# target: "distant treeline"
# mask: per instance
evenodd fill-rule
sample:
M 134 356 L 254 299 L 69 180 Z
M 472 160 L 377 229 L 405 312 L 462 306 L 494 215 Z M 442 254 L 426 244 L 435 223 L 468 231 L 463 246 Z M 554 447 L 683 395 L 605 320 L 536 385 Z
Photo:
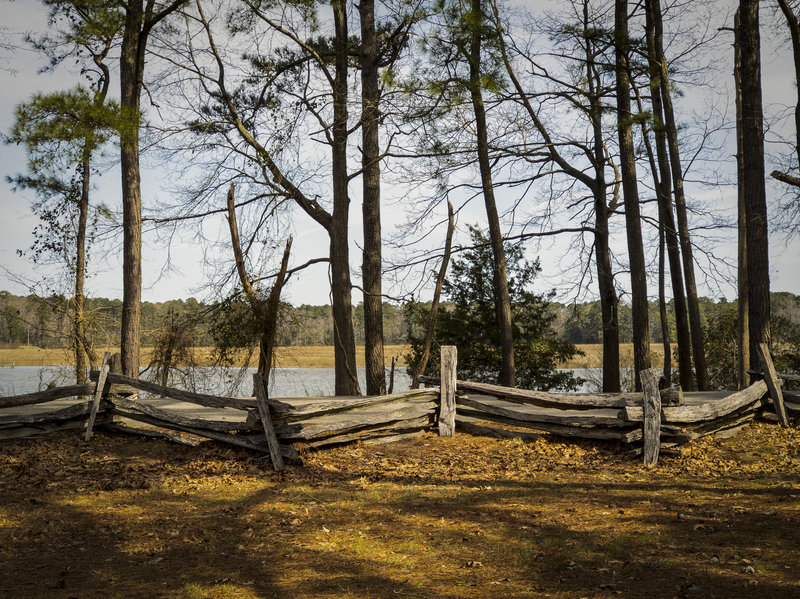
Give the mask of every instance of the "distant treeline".
M 9 347 L 32 345 L 46 348 L 69 346 L 70 306 L 68 299 L 59 296 L 41 297 L 34 295 L 18 296 L 0 290 L 0 346 Z M 236 308 L 220 304 L 207 304 L 191 298 L 142 304 L 143 346 L 149 346 L 159 333 L 179 320 L 193 329 L 194 346 L 211 346 L 215 344 L 215 325 L 225 321 L 225 313 Z M 303 305 L 298 307 L 283 304 L 281 311 L 277 342 L 281 346 L 333 345 L 333 322 L 330 306 Z M 557 330 L 563 340 L 577 344 L 601 343 L 601 318 L 599 301 L 568 305 L 554 302 L 551 308 L 558 313 Z M 86 300 L 88 331 L 96 346 L 119 344 L 122 302 L 116 299 L 92 298 Z M 388 345 L 406 343 L 408 327 L 404 306 L 384 302 L 383 313 L 385 341 Z M 785 292 L 771 293 L 771 309 L 773 317 L 800 324 L 800 296 Z M 701 297 L 701 310 L 704 327 L 727 313 L 735 313 L 736 303 L 723 300 L 715 301 Z M 632 342 L 631 310 L 629 305 L 621 304 L 619 312 L 621 342 Z M 663 340 L 657 303 L 650 302 L 651 342 L 658 343 Z M 364 334 L 363 304 L 358 304 L 353 312 L 356 343 L 363 344 Z M 674 317 L 670 309 L 671 341 L 675 342 Z M 449 305 L 443 302 L 442 309 L 447 310 Z

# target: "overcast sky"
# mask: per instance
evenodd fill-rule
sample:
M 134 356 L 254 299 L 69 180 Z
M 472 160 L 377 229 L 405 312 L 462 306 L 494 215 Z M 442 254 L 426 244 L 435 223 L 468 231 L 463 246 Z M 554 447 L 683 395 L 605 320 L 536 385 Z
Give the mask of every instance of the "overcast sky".
M 45 271 L 34 272 L 29 262 L 16 255 L 17 250 L 27 248 L 33 242 L 31 233 L 37 222 L 29 208 L 31 196 L 25 193 L 14 193 L 4 178 L 25 170 L 25 151 L 19 147 L 0 145 L 0 288 L 16 293 L 28 293 L 21 281 L 36 281 L 49 274 Z M 153 301 L 206 295 L 202 253 L 191 234 L 173 240 L 169 255 L 174 269 L 167 272 L 162 271 L 167 259 L 166 249 L 147 233 L 143 255 L 144 284 L 143 299 Z M 14 107 L 35 92 L 68 89 L 76 84 L 74 75 L 64 71 L 54 74 L 36 74 L 43 61 L 36 53 L 22 47 L 12 53 L 4 51 L 0 69 L 0 131 L 7 132 L 12 122 Z M 770 35 L 764 43 L 764 70 L 763 79 L 765 103 L 773 110 L 793 102 L 794 84 L 788 50 L 772 48 Z M 800 242 L 795 235 L 787 245 L 782 237 L 774 235 L 771 244 L 771 286 L 774 291 L 790 291 L 800 295 Z M 121 250 L 118 244 L 104 246 L 108 254 L 100 256 L 94 251 L 89 270 L 94 273 L 87 285 L 90 296 L 121 297 Z M 5 37 L 22 46 L 21 32 L 46 28 L 45 13 L 38 2 L 32 0 L 0 1 Z M 326 237 L 320 227 L 296 211 L 294 227 L 293 263 L 298 264 L 327 253 Z M 295 303 L 329 304 L 326 266 L 317 266 L 291 284 L 283 298 Z M 558 259 L 567 255 L 566 242 L 549 238 L 538 251 L 542 257 L 543 275 L 538 283 L 541 287 L 564 286 Z M 164 168 L 149 168 L 143 172 L 143 195 L 146 204 L 154 198 L 166 199 Z M 111 166 L 103 175 L 94 196 L 112 207 L 119 205 L 119 173 Z M 690 193 L 707 194 L 718 204 L 720 213 L 735 214 L 735 191 L 731 189 L 713 191 L 690 189 Z M 354 200 L 351 212 L 352 245 L 351 264 L 356 272 L 361 261 L 358 240 L 360 236 L 360 205 Z M 715 251 L 716 257 L 734 259 L 736 232 L 731 230 L 722 233 Z M 387 233 L 401 217 L 401 206 L 389 205 L 384 209 L 383 220 Z M 480 204 L 472 212 L 461 216 L 460 224 L 479 222 L 481 218 Z M 723 65 L 720 86 L 732 87 L 729 65 Z M 699 293 L 717 297 L 721 291 L 716 287 L 701 289 Z M 735 3 L 731 0 L 719 4 L 731 15 Z M 770 182 L 768 192 L 773 200 L 779 186 Z M 733 299 L 733 288 L 723 286 L 722 292 Z M 547 2 L 528 2 L 533 5 L 553 5 Z M 351 187 L 360 189 L 359 181 L 354 181 Z M 221 218 L 213 227 L 224 227 Z M 624 244 L 624 234 L 617 241 Z

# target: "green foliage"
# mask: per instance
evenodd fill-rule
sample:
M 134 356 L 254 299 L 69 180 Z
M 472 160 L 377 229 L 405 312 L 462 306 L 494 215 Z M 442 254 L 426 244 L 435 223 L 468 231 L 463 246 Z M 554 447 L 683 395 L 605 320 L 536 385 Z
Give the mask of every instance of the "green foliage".
M 474 248 L 464 252 L 463 257 L 453 261 L 448 279 L 444 283 L 443 292 L 452 304 L 439 312 L 435 328 L 434 341 L 435 346 L 454 345 L 458 348 L 458 377 L 467 380 L 497 383 L 502 359 L 496 318 L 492 277 L 492 250 L 484 234 L 478 228 L 470 228 Z M 540 269 L 538 261 L 531 263 L 524 258 L 522 246 L 508 244 L 506 250 L 509 290 L 511 300 L 517 385 L 523 388 L 576 390 L 584 381 L 567 372 L 556 372 L 557 365 L 579 353 L 574 345 L 559 338 L 553 328 L 557 315 L 550 302 L 553 294 L 538 295 L 528 290 Z M 409 365 L 419 364 L 422 352 L 423 339 L 418 331 L 427 319 L 427 310 L 410 305 L 411 328 L 408 341 L 411 345 Z M 438 352 L 433 351 L 426 374 L 436 376 L 439 367 Z
M 41 220 L 34 230 L 34 241 L 28 253 L 34 263 L 55 259 L 74 272 L 75 264 L 73 256 L 77 232 L 77 216 L 84 180 L 84 163 L 89 164 L 93 153 L 110 139 L 111 135 L 122 126 L 119 108 L 115 102 L 100 102 L 94 93 L 82 87 L 71 90 L 44 95 L 38 94 L 16 108 L 14 124 L 4 142 L 11 144 L 23 144 L 26 148 L 28 160 L 28 173 L 7 178 L 16 190 L 31 190 L 37 195 L 31 209 Z

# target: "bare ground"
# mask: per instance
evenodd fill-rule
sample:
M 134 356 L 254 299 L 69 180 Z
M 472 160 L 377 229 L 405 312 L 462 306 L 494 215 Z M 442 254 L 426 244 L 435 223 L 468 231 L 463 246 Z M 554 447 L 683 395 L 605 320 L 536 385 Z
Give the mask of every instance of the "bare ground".
M 76 434 L 0 446 L 0 598 L 173 597 L 185 598 L 362 597 L 474 598 L 479 597 L 635 598 L 712 597 L 800 598 L 800 431 L 759 422 L 731 440 L 704 439 L 689 445 L 687 458 L 663 458 L 656 468 L 645 468 L 614 446 L 546 438 L 529 443 L 459 435 L 448 440 L 431 435 L 385 446 L 352 445 L 305 455 L 306 465 L 275 474 L 266 459 L 210 443 L 192 449 L 160 441 L 99 434 L 86 444 Z

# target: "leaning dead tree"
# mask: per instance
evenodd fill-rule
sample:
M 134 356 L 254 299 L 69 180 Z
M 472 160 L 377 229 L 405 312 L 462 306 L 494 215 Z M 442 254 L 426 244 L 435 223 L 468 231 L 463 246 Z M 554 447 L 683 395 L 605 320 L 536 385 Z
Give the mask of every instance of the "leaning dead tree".
M 273 284 L 266 298 L 261 298 L 254 288 L 246 269 L 245 260 L 240 241 L 235 209 L 235 185 L 231 183 L 227 196 L 227 214 L 231 239 L 231 244 L 234 255 L 237 273 L 245 296 L 253 312 L 254 319 L 260 328 L 258 373 L 262 376 L 264 381 L 268 381 L 274 352 L 275 335 L 277 330 L 278 313 L 281 291 L 287 279 L 288 264 L 292 242 L 291 236 L 286 242 L 281 263 Z

